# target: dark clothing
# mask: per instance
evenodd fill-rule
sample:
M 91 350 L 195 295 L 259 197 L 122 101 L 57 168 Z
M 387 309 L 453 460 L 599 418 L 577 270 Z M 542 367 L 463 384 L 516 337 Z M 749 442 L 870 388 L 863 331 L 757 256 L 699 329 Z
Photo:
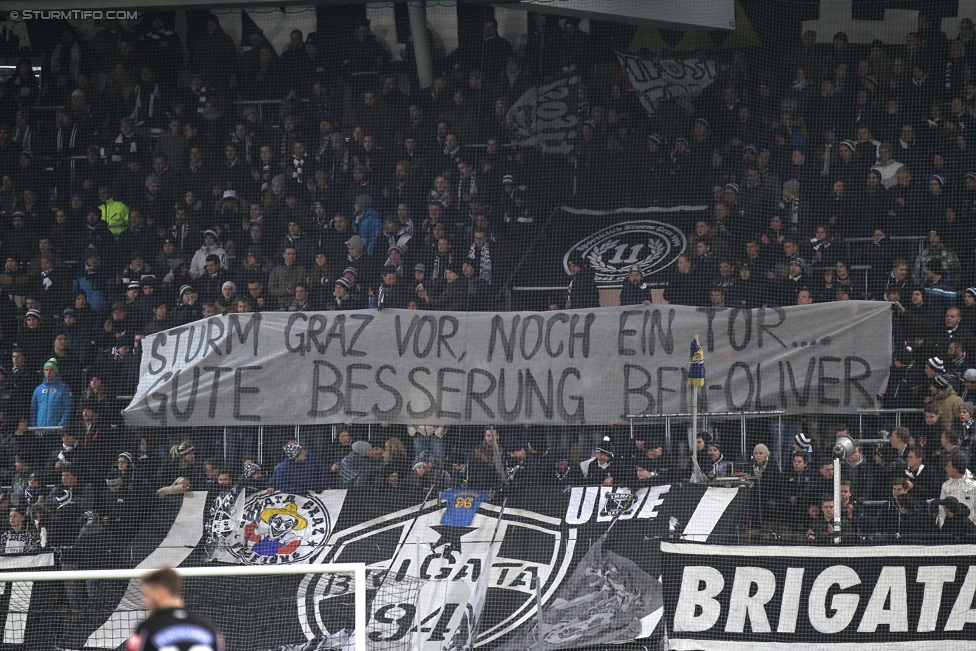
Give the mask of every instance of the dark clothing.
M 380 309 L 406 309 L 409 299 L 407 292 L 404 285 L 398 282 L 393 285 L 388 285 L 382 282 L 377 292 L 377 307 Z
M 588 309 L 600 307 L 600 297 L 598 288 L 595 281 L 595 274 L 591 267 L 581 268 L 578 273 L 571 278 L 567 293 L 565 309 Z
M 585 485 L 594 486 L 602 485 L 605 480 L 609 477 L 613 477 L 613 485 L 619 485 L 624 486 L 637 483 L 636 474 L 632 466 L 623 459 L 619 457 L 613 457 L 605 468 L 600 466 L 595 458 L 589 463 L 584 481 Z
M 668 303 L 673 304 L 691 306 L 698 306 L 702 304 L 704 294 L 702 284 L 697 274 L 691 273 L 676 273 L 670 280 L 668 286 L 664 292 L 664 298 Z
M 620 305 L 624 306 L 635 305 L 642 305 L 645 301 L 652 302 L 651 289 L 646 283 L 634 284 L 628 280 L 624 284 L 620 292 Z
M 934 527 L 927 520 L 915 501 L 906 496 L 902 496 L 898 501 L 892 499 L 887 507 L 881 513 L 879 517 L 879 530 L 893 540 L 896 536 L 907 541 L 915 540 L 927 533 L 934 533 Z
M 925 463 L 920 466 L 918 470 L 914 471 L 910 469 L 906 469 L 905 473 L 909 478 L 913 485 L 911 492 L 916 501 L 920 503 L 939 498 L 945 475 L 944 472 L 940 472 L 937 464 L 929 464 Z
M 459 312 L 468 310 L 468 283 L 466 279 L 460 278 L 453 282 L 448 282 L 444 287 L 444 292 L 438 296 L 431 297 L 430 307 L 433 309 L 454 312 Z
M 565 471 L 560 472 L 554 465 L 545 467 L 540 473 L 539 478 L 542 485 L 550 487 L 559 492 L 564 492 L 575 486 L 580 486 L 585 484 L 581 469 L 578 464 L 570 463 Z
M 127 643 L 126 648 L 141 651 L 159 651 L 163 648 L 187 651 L 192 648 L 206 648 L 215 651 L 224 651 L 224 638 L 213 624 L 207 620 L 190 614 L 184 608 L 171 608 L 156 613 L 140 624 Z

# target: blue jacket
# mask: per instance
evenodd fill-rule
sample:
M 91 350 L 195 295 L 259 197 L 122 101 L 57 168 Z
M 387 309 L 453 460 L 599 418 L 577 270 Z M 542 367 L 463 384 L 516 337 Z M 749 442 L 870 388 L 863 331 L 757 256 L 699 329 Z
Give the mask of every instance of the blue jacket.
M 67 384 L 58 377 L 52 382 L 45 380 L 34 390 L 31 402 L 30 419 L 30 425 L 34 427 L 55 426 L 66 426 L 71 418 L 73 406 L 73 398 Z
M 286 458 L 279 466 L 275 473 L 274 482 L 275 488 L 281 492 L 296 494 L 301 494 L 307 491 L 319 491 L 328 488 L 330 469 L 320 457 L 310 450 L 306 450 L 307 457 L 305 461 L 297 462 Z
M 374 209 L 369 209 L 365 213 L 359 225 L 359 236 L 363 238 L 366 242 L 366 253 L 373 254 L 375 246 L 377 242 L 383 233 L 383 222 L 378 212 Z

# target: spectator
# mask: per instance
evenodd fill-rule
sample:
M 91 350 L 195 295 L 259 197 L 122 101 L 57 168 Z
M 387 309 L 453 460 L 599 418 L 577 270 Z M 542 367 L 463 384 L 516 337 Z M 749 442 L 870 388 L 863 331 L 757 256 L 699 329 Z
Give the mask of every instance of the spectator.
M 637 486 L 657 485 L 669 481 L 671 460 L 665 455 L 663 445 L 658 441 L 647 441 L 644 447 L 635 459 L 636 476 L 638 481 Z
M 627 280 L 624 283 L 620 293 L 620 305 L 641 305 L 648 306 L 652 304 L 651 290 L 647 282 L 645 282 L 640 269 L 635 267 L 629 272 Z
M 695 271 L 689 255 L 682 254 L 678 256 L 676 263 L 676 273 L 672 275 L 663 296 L 666 302 L 680 305 L 696 306 L 702 305 L 704 298 L 704 288 L 701 278 Z
M 209 15 L 206 20 L 204 32 L 198 39 L 191 51 L 189 62 L 189 68 L 200 73 L 201 78 L 218 88 L 218 93 L 227 91 L 228 82 L 236 67 L 236 48 L 230 36 L 222 30 L 218 18 L 214 15 Z M 198 93 L 194 99 L 204 96 Z
M 357 441 L 351 445 L 351 451 L 340 462 L 339 476 L 343 485 L 352 488 L 370 487 L 375 477 L 382 467 L 383 448 L 372 446 L 368 441 Z
M 310 491 L 320 491 L 328 487 L 329 481 L 328 468 L 318 455 L 296 443 L 287 443 L 284 448 L 287 457 L 277 468 L 274 478 L 274 486 L 281 492 L 300 494 Z
M 25 554 L 32 553 L 39 544 L 34 532 L 28 524 L 23 508 L 12 508 L 8 516 L 10 528 L 0 536 L 0 543 L 3 547 L 5 554 Z
M 942 535 L 951 543 L 970 543 L 976 540 L 976 524 L 971 519 L 971 513 L 969 507 L 959 502 L 958 498 L 950 496 L 939 500 L 939 506 L 945 516 L 941 528 Z M 13 510 L 10 517 L 13 518 Z
M 584 485 L 585 481 L 579 465 L 570 462 L 569 455 L 564 449 L 557 449 L 550 457 L 550 465 L 546 464 L 542 470 L 540 481 L 543 485 L 552 487 L 558 492 L 567 492 L 574 486 Z
M 974 419 L 974 413 L 976 413 L 976 406 L 970 401 L 965 401 L 959 407 L 959 422 L 951 431 L 956 437 L 956 444 L 961 444 L 963 448 L 967 450 L 971 448 L 973 438 L 976 433 L 976 419 Z
M 284 309 L 288 307 L 294 298 L 296 285 L 305 281 L 306 275 L 305 269 L 297 263 L 297 248 L 293 245 L 287 245 L 282 254 L 283 264 L 273 268 L 269 277 L 269 290 L 272 296 L 278 300 L 278 309 Z
M 907 467 L 905 473 L 910 481 L 910 491 L 914 498 L 921 503 L 929 503 L 933 500 L 937 499 L 942 481 L 939 470 L 935 465 L 924 463 L 924 453 L 919 447 L 910 447 L 907 452 L 905 458 Z
M 933 228 L 928 234 L 928 245 L 916 258 L 913 277 L 917 284 L 930 279 L 925 273 L 927 271 L 941 279 L 945 277 L 953 278 L 958 277 L 961 270 L 959 259 L 954 252 L 946 248 L 943 243 L 939 231 Z
M 570 281 L 567 291 L 567 295 L 564 309 L 590 309 L 600 306 L 600 295 L 596 284 L 594 271 L 587 263 L 582 255 L 575 253 L 570 258 L 569 265 Z
M 160 467 L 157 485 L 164 484 L 162 489 L 171 489 L 163 495 L 201 489 L 204 481 L 202 466 L 196 462 L 195 447 L 186 440 L 169 449 L 169 462 Z
M 206 270 L 205 264 L 209 256 L 214 255 L 218 257 L 219 265 L 221 269 L 228 270 L 228 264 L 227 253 L 218 242 L 216 232 L 212 230 L 207 230 L 204 234 L 204 243 L 193 255 L 189 268 L 189 273 L 191 278 L 196 279 L 203 275 Z
M 400 281 L 395 267 L 391 265 L 384 268 L 381 277 L 382 281 L 376 293 L 375 304 L 376 309 L 406 309 L 408 300 L 407 290 Z M 438 297 L 435 306 L 439 300 L 442 304 L 446 303 L 447 298 Z M 448 270 L 453 276 L 457 283 L 458 276 L 453 270 Z
M 376 483 L 378 487 L 399 488 L 401 484 L 405 486 L 413 470 L 408 460 L 406 450 L 399 438 L 392 437 L 386 441 L 383 456 L 383 467 L 377 472 Z
M 910 542 L 920 542 L 919 537 L 927 533 L 931 526 L 925 520 L 919 504 L 910 493 L 910 480 L 905 477 L 897 477 L 891 483 L 891 490 L 889 504 L 882 512 L 879 521 L 879 527 L 881 532 L 888 535 L 892 539 L 904 539 Z
M 926 402 L 931 402 L 933 406 L 939 409 L 942 424 L 945 429 L 952 430 L 958 420 L 959 408 L 963 404 L 962 400 L 956 393 L 951 384 L 947 375 L 941 374 L 936 376 L 929 387 L 930 396 L 925 399 Z
M 586 465 L 584 472 L 586 485 L 596 485 L 611 486 L 617 483 L 622 484 L 635 476 L 633 471 L 628 474 L 625 460 L 616 458 L 614 446 L 609 436 L 604 436 L 600 442 L 594 447 L 594 456 Z
M 58 377 L 59 367 L 56 360 L 50 359 L 44 365 L 43 370 L 44 380 L 34 391 L 31 401 L 30 411 L 31 417 L 30 422 L 32 427 L 67 427 L 72 415 L 73 405 L 73 399 L 70 388 Z
M 970 509 L 969 519 L 976 524 L 976 515 L 973 511 L 973 506 L 976 501 L 976 482 L 968 469 L 969 459 L 967 455 L 961 451 L 955 450 L 949 454 L 945 466 L 946 480 L 941 487 L 938 525 L 942 527 L 946 518 L 945 507 L 941 505 L 942 501 L 949 497 L 953 497 Z
M 107 226 L 109 231 L 115 236 L 119 235 L 129 227 L 129 209 L 125 204 L 113 198 L 112 188 L 106 185 L 104 185 L 98 188 L 98 194 L 100 202 L 100 208 L 101 218 Z

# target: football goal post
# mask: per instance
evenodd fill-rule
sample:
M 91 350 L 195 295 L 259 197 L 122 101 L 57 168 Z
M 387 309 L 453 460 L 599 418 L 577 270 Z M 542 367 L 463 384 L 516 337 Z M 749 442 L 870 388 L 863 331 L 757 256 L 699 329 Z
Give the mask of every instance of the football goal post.
M 212 620 L 224 634 L 228 649 L 239 651 L 278 651 L 283 648 L 294 649 L 351 648 L 348 643 L 353 640 L 355 651 L 367 651 L 367 573 L 363 563 L 271 566 L 218 566 L 174 568 L 184 579 L 183 595 L 188 611 Z M 138 624 L 149 615 L 143 604 L 140 578 L 154 569 L 146 568 L 123 570 L 14 571 L 0 573 L 0 606 L 6 606 L 3 636 L 3 644 L 22 644 L 31 649 L 41 642 L 47 648 L 74 649 L 117 649 L 125 642 Z M 348 616 L 340 618 L 340 624 L 317 639 L 309 639 L 305 618 L 310 616 L 305 601 L 298 599 L 299 585 L 318 575 L 334 575 L 349 589 L 342 608 Z

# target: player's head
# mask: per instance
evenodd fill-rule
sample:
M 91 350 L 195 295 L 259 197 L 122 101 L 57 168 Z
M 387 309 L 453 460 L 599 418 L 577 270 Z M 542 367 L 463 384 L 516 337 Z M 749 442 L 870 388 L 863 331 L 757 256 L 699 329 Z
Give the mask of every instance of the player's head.
M 181 597 L 182 587 L 182 578 L 171 568 L 160 568 L 144 576 L 142 582 L 146 607 L 153 613 L 170 608 L 183 606 L 183 601 Z

